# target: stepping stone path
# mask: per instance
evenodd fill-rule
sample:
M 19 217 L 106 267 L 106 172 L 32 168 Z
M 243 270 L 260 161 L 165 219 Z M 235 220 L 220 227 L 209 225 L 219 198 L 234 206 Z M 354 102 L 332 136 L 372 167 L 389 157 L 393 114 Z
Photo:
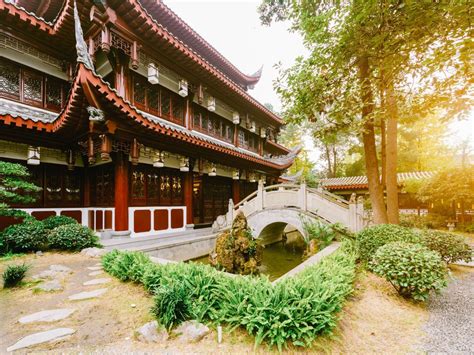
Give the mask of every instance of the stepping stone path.
M 88 270 L 95 271 L 101 270 L 103 269 L 102 266 L 93 266 L 91 267 L 87 267 Z
M 89 299 L 98 297 L 105 293 L 107 290 L 107 288 L 103 288 L 105 289 L 100 289 L 92 291 L 84 292 L 83 292 L 69 296 L 68 299 L 72 301 Z
M 47 310 L 34 313 L 23 317 L 19 319 L 19 323 L 25 324 L 35 322 L 51 322 L 64 319 L 71 315 L 71 314 L 75 312 L 75 309 L 54 309 L 50 310 Z
M 95 247 L 90 247 L 92 248 L 88 248 L 82 249 L 80 253 L 87 256 L 97 258 L 107 253 L 107 250 Z
M 75 333 L 75 330 L 68 328 L 58 328 L 54 329 L 29 335 L 21 339 L 13 345 L 7 348 L 8 352 L 20 349 L 29 347 L 30 346 L 52 341 L 55 340 L 61 339 L 74 333 Z
M 72 273 L 72 269 L 68 267 L 61 265 L 51 265 L 48 270 L 45 270 L 38 274 L 33 276 L 32 278 L 36 280 L 41 279 L 54 279 L 58 277 L 64 278 L 66 275 Z
M 90 276 L 96 276 L 100 275 L 104 273 L 102 270 L 98 270 L 100 271 L 94 271 L 88 274 Z
M 99 279 L 94 279 L 83 283 L 84 287 L 85 286 L 97 285 L 102 284 L 108 283 L 112 280 L 109 278 L 97 278 Z
M 35 287 L 35 289 L 44 291 L 49 292 L 55 291 L 59 291 L 63 290 L 63 286 L 61 284 L 59 280 L 55 279 L 44 283 L 42 283 Z

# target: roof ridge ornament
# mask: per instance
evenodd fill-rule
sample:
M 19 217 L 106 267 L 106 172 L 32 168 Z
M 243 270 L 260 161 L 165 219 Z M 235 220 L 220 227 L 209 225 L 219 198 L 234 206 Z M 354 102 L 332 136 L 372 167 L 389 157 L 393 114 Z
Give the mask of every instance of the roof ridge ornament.
M 77 7 L 76 0 L 74 0 L 74 14 L 75 34 L 76 44 L 77 58 L 77 62 L 84 63 L 85 67 L 95 72 L 93 64 L 90 56 L 88 50 L 88 48 L 84 39 L 82 29 L 78 12 Z

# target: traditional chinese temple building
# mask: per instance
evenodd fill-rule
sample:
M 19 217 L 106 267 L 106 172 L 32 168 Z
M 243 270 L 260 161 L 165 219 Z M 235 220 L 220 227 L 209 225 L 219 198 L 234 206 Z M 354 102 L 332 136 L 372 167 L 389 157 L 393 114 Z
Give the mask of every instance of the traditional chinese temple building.
M 70 216 L 98 231 L 106 230 L 116 235 L 154 235 L 212 223 L 217 216 L 226 213 L 229 199 L 235 203 L 256 189 L 258 179 L 271 184 L 291 165 L 296 154 L 277 143 L 277 137 L 283 121 L 247 93 L 259 82 L 261 70 L 251 76 L 242 73 L 162 2 L 156 0 L 0 0 L 0 159 L 27 165 L 35 182 L 43 188 L 34 204 L 22 207 L 39 219 L 55 214 Z

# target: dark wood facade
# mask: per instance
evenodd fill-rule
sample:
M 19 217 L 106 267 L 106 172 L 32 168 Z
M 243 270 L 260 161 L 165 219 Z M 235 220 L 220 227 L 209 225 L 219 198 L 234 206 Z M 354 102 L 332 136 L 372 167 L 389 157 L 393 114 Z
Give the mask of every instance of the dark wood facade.
M 19 0 L 15 3 L 0 2 L 0 33 L 6 44 L 6 51 L 0 55 L 0 144 L 7 147 L 1 158 L 30 164 L 28 153 L 33 148 L 41 157 L 40 165 L 28 165 L 33 179 L 42 189 L 35 204 L 23 207 L 42 216 L 53 213 L 69 214 L 97 229 L 112 229 L 117 232 L 148 233 L 180 229 L 193 224 L 208 224 L 227 211 L 230 198 L 236 203 L 256 189 L 256 183 L 247 181 L 252 176 L 273 181 L 291 164 L 295 156 L 277 142 L 276 135 L 283 121 L 245 92 L 257 83 L 260 74 L 249 76 L 241 73 L 211 47 L 207 49 L 193 39 L 196 34 L 165 6 L 160 9 L 168 13 L 167 18 L 156 8 L 164 5 L 128 0 L 96 4 L 88 0 L 77 0 L 77 15 L 74 11 L 74 1 L 50 1 L 46 8 L 36 8 L 34 4 Z M 49 22 L 35 13 L 40 10 L 50 18 Z M 174 27 L 169 30 L 155 22 L 160 21 Z M 176 37 L 172 31 L 183 34 L 183 38 Z

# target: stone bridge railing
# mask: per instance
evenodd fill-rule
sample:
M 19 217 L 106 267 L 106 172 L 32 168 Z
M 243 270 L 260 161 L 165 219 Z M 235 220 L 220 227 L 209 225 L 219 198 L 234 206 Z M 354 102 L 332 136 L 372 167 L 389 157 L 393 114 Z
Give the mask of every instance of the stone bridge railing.
M 283 210 L 287 209 L 296 210 L 303 212 L 307 215 L 313 215 L 330 223 L 340 223 L 347 227 L 351 231 L 356 232 L 360 230 L 364 227 L 363 217 L 364 213 L 363 208 L 363 204 L 361 200 L 357 201 L 354 194 L 349 202 L 338 196 L 323 190 L 309 188 L 304 184 L 281 184 L 264 187 L 263 183 L 260 182 L 256 191 L 248 196 L 236 205 L 230 199 L 228 211 L 225 215 L 219 216 L 213 224 L 213 229 L 217 231 L 223 229 L 230 227 L 235 216 L 238 211 L 242 211 L 247 218 L 266 210 Z

